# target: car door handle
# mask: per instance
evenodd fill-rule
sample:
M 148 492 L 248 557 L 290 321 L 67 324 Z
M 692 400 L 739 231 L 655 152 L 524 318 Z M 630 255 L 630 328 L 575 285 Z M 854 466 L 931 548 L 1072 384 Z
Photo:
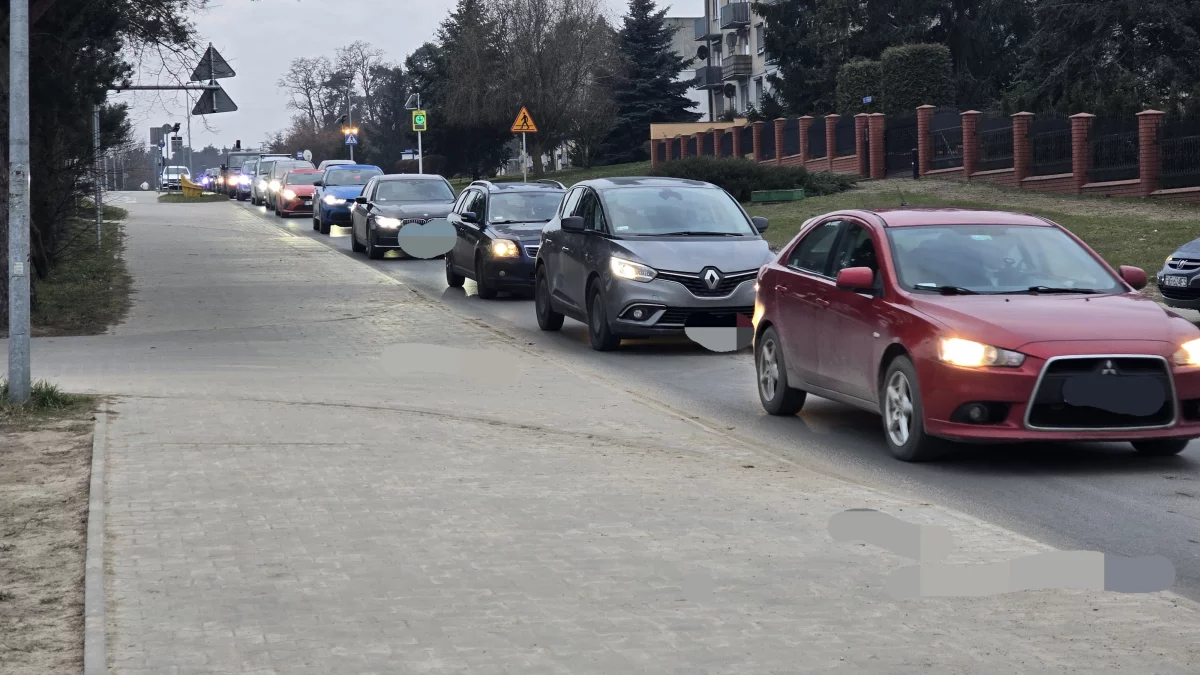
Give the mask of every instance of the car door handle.
M 775 290 L 777 291 L 784 292 L 788 292 L 788 287 L 783 285 L 776 284 L 775 286 Z
M 570 248 L 565 246 L 561 248 L 561 251 L 565 253 L 570 251 Z
M 830 306 L 830 301 L 823 298 L 818 298 L 814 301 L 821 307 L 826 308 Z

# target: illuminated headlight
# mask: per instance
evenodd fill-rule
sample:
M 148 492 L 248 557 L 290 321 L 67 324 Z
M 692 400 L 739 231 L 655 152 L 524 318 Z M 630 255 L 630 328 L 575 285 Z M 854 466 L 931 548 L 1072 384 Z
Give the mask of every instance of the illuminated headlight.
M 1174 354 L 1173 359 L 1176 365 L 1185 366 L 1195 366 L 1200 365 L 1200 339 L 1195 339 L 1181 345 L 1178 351 Z
M 941 361 L 953 365 L 963 367 L 983 367 L 987 366 L 1010 367 L 1016 367 L 1021 365 L 1025 358 L 1023 354 L 972 341 L 959 338 L 940 338 L 938 344 L 938 356 Z
M 251 181 L 250 177 L 243 175 L 238 178 L 238 183 L 241 185 L 250 185 Z
M 291 200 L 295 199 L 297 195 L 293 190 L 289 189 L 284 189 L 282 194 L 286 199 Z
M 217 184 L 222 185 L 226 184 L 225 183 L 225 178 L 223 177 L 218 177 L 217 180 Z
M 491 249 L 492 255 L 498 257 L 517 257 L 519 254 L 519 248 L 516 243 L 510 240 L 502 239 L 492 241 Z
M 269 184 L 270 189 L 273 191 L 278 191 L 281 185 L 279 181 L 273 179 Z
M 379 216 L 374 219 L 377 226 L 388 229 L 394 229 L 399 227 L 402 223 L 401 219 L 396 218 Z
M 260 180 L 258 184 L 258 187 L 260 191 L 264 191 L 268 188 L 268 183 L 264 180 Z
M 610 268 L 613 274 L 620 278 L 642 282 L 648 282 L 655 278 L 656 274 L 655 270 L 647 266 L 617 257 L 610 257 Z
M 345 204 L 347 200 L 330 195 L 326 195 L 323 199 L 324 203 L 331 206 L 336 205 L 340 205 Z

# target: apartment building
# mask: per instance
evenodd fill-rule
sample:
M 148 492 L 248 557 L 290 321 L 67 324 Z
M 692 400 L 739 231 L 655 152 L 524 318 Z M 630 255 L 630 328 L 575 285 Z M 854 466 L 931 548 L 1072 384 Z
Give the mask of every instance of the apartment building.
M 693 36 L 695 22 L 703 19 L 694 17 L 666 17 L 664 21 L 673 34 L 672 47 L 673 51 L 681 58 L 687 60 L 684 68 L 676 79 L 676 82 L 693 80 L 696 69 L 706 65 L 706 61 L 698 58 L 698 45 Z M 688 92 L 688 97 L 695 103 L 694 112 L 702 115 L 701 120 L 710 120 L 710 97 L 707 91 L 701 89 L 691 88 Z
M 732 0 L 705 0 L 705 17 L 694 20 L 693 34 L 696 42 L 709 48 L 709 55 L 704 65 L 697 66 L 695 73 L 697 89 L 711 92 L 713 99 L 713 114 L 717 119 L 731 109 L 738 115 L 744 114 L 750 107 L 760 108 L 763 95 L 771 90 L 768 77 L 776 71 L 776 66 L 768 57 L 765 50 L 763 18 L 753 11 L 752 2 Z

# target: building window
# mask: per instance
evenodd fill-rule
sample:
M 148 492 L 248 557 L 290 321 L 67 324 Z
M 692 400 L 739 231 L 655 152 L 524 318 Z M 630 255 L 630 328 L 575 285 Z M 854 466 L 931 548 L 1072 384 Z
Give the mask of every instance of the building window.
M 743 112 L 748 111 L 749 107 L 749 87 L 743 86 L 739 86 L 740 102 L 740 110 Z
M 763 101 L 763 78 L 759 77 L 754 79 L 755 104 L 756 108 L 761 108 Z
M 757 53 L 762 54 L 765 52 L 764 34 L 764 25 L 761 23 L 755 25 L 754 29 L 755 33 L 755 44 L 757 49 Z

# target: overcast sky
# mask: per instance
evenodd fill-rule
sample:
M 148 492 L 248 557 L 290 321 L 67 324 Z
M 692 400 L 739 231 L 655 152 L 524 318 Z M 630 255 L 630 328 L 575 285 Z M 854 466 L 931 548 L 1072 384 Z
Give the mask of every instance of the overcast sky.
M 332 57 L 336 48 L 361 39 L 386 50 L 389 60 L 400 62 L 419 45 L 432 38 L 438 25 L 455 4 L 455 0 L 231 0 L 212 0 L 209 10 L 193 18 L 203 43 L 209 41 L 234 69 L 237 77 L 219 81 L 239 108 L 236 112 L 192 118 L 192 146 L 198 149 L 210 144 L 229 147 L 239 138 L 245 146 L 255 146 L 271 132 L 287 127 L 291 112 L 285 108 L 286 97 L 275 85 L 294 57 L 324 55 Z M 183 93 L 163 92 L 130 92 L 113 95 L 113 99 L 131 104 L 136 138 L 149 142 L 148 127 L 178 121 L 186 143 L 186 114 L 191 108 Z M 660 6 L 669 6 L 668 16 L 701 16 L 704 0 L 660 0 Z M 619 21 L 628 0 L 605 0 L 614 21 Z M 154 75 L 140 73 L 140 84 L 157 84 Z

